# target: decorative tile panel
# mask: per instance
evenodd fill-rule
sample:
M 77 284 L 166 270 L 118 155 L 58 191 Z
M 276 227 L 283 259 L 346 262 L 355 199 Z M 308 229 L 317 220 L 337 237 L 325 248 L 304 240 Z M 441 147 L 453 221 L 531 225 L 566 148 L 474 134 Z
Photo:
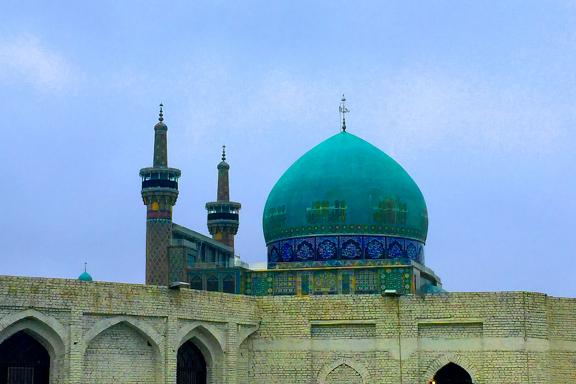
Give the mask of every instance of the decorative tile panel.
M 342 235 L 340 236 L 325 236 L 296 238 L 289 240 L 282 240 L 268 245 L 268 268 L 273 269 L 324 266 L 369 265 L 375 265 L 373 261 L 384 260 L 392 260 L 409 259 L 424 264 L 424 244 L 416 240 L 402 238 L 398 237 L 350 235 Z
M 355 292 L 358 293 L 375 293 L 380 291 L 380 288 L 378 278 L 377 271 L 372 269 L 365 269 L 360 270 L 355 270 L 355 281 L 356 279 Z
M 302 239 L 294 239 L 295 259 L 296 261 L 300 261 L 315 260 L 315 238 L 304 238 Z
M 336 237 L 318 237 L 317 240 L 317 244 L 316 248 L 317 256 L 318 260 L 327 260 L 336 259 L 338 255 L 338 241 Z
M 286 262 L 293 261 L 294 253 L 293 245 L 293 241 L 291 240 L 286 240 L 281 242 L 280 249 L 280 261 Z
M 326 270 L 322 271 L 314 271 L 313 274 L 314 294 L 336 294 L 338 291 L 338 276 L 336 271 Z
M 340 239 L 340 248 L 341 258 L 346 259 L 361 259 L 363 252 L 362 236 L 350 237 L 346 237 L 342 236 Z
M 295 273 L 286 271 L 286 272 L 275 273 L 273 279 L 273 291 L 274 295 L 294 295 L 296 292 L 296 277 Z

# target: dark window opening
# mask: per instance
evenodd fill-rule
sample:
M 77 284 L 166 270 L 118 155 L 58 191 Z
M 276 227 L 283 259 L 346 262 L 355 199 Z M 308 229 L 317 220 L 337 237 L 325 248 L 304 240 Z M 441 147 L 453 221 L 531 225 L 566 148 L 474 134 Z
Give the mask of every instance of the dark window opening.
M 235 293 L 235 280 L 233 275 L 227 275 L 223 280 L 223 292 L 230 293 Z
M 207 290 L 210 291 L 218 291 L 219 289 L 219 284 L 218 279 L 216 276 L 212 275 L 213 276 L 209 276 L 207 280 Z
M 350 276 L 348 273 L 344 273 L 342 276 L 342 281 L 341 288 L 342 294 L 349 294 L 350 292 Z
M 190 288 L 192 289 L 201 290 L 203 289 L 202 278 L 202 277 L 198 275 L 194 275 L 190 280 Z
M 179 348 L 177 356 L 177 384 L 206 384 L 207 380 L 207 372 L 205 360 L 199 348 L 194 343 L 188 341 Z
M 449 363 L 438 371 L 434 377 L 435 384 L 472 384 L 472 380 L 468 372 L 458 365 L 453 363 Z
M 0 384 L 49 384 L 50 356 L 44 347 L 34 338 L 23 331 L 20 331 L 9 338 L 0 345 Z

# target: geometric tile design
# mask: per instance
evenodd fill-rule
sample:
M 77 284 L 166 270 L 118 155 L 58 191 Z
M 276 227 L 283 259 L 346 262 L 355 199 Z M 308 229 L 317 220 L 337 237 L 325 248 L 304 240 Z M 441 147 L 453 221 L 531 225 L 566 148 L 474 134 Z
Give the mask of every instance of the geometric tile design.
M 171 231 L 172 225 L 170 221 L 150 221 L 146 222 L 146 284 L 157 285 L 163 285 L 165 286 L 169 284 L 169 272 L 168 249 L 171 238 Z
M 416 240 L 397 237 L 365 235 L 352 236 L 348 235 L 339 236 L 315 236 L 282 240 L 268 244 L 268 267 L 272 269 L 277 268 L 279 263 L 297 263 L 298 267 L 315 266 L 364 265 L 372 265 L 371 260 L 409 259 L 424 264 L 424 244 Z

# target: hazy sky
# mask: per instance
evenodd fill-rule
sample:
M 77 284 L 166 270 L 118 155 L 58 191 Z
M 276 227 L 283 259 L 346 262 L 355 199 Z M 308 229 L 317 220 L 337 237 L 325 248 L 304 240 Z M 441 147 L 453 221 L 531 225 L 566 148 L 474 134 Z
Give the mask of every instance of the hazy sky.
M 298 157 L 339 130 L 338 102 L 343 91 L 349 100 L 348 129 L 393 156 L 419 184 L 427 202 L 430 220 L 426 262 L 443 280 L 445 289 L 453 291 L 531 290 L 562 296 L 576 296 L 576 238 L 574 222 L 576 215 L 576 1 L 477 1 L 155 1 L 0 1 L 0 114 L 3 120 L 0 143 L 1 204 L 0 227 L 0 274 L 77 278 L 86 260 L 95 280 L 143 282 L 145 261 L 145 209 L 140 196 L 139 169 L 152 164 L 153 127 L 157 118 L 157 106 L 162 100 L 169 132 L 169 164 L 182 170 L 179 201 L 174 209 L 174 221 L 206 234 L 204 202 L 215 199 L 220 146 L 226 143 L 231 170 L 231 198 L 243 204 L 236 250 L 246 262 L 265 261 L 266 255 L 261 226 L 262 209 L 273 184 Z

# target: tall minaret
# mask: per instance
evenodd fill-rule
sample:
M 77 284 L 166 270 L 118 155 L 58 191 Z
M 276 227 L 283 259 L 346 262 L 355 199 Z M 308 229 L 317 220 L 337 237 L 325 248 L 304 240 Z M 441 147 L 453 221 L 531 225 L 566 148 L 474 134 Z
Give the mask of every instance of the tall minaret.
M 167 127 L 164 123 L 163 112 L 163 105 L 160 104 L 159 120 L 155 127 L 153 167 L 140 169 L 140 175 L 142 179 L 142 188 L 141 192 L 144 203 L 147 207 L 146 234 L 146 284 L 159 285 L 169 285 L 169 271 L 168 250 L 172 235 L 172 208 L 175 204 L 178 196 L 178 180 L 181 174 L 180 169 L 168 168 L 167 155 Z
M 209 231 L 214 239 L 234 248 L 234 237 L 237 233 L 239 225 L 239 211 L 241 207 L 240 203 L 230 201 L 229 190 L 229 165 L 226 161 L 225 145 L 223 146 L 222 155 L 222 161 L 217 165 L 218 173 L 218 178 L 217 201 L 206 203 L 206 208 L 208 212 L 207 223 Z

